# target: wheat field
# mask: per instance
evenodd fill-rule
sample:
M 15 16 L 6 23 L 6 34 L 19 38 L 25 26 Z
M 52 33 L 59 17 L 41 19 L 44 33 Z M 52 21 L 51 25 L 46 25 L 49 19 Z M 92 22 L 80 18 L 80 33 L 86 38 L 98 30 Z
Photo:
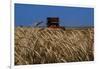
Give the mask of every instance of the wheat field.
M 37 64 L 54 63 L 60 63 L 71 62 L 88 61 L 93 61 L 94 59 L 93 48 L 94 44 L 94 32 L 93 28 L 80 28 L 70 29 L 72 28 L 68 29 L 66 28 L 65 30 L 59 29 L 50 29 L 46 28 L 44 29 L 40 28 L 22 27 L 16 27 L 15 30 L 15 47 L 14 45 L 15 50 L 14 54 L 15 58 L 14 57 L 15 63 L 15 65 L 22 65 L 33 64 Z

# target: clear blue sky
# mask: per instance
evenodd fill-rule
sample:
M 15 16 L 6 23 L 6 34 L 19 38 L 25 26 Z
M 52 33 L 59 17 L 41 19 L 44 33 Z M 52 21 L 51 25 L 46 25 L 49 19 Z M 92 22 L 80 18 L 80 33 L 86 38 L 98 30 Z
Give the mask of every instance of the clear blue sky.
M 32 25 L 32 23 L 40 21 L 44 21 L 45 24 L 46 22 L 46 18 L 49 17 L 59 17 L 60 19 L 60 25 L 63 26 L 70 26 L 74 27 L 75 26 L 80 26 L 78 27 L 83 26 L 94 26 L 94 10 L 93 8 L 89 8 L 75 7 L 69 7 L 53 6 L 41 5 L 25 4 L 17 4 L 16 2 L 15 7 L 15 25 L 17 26 L 24 25 L 22 26 L 27 26 Z

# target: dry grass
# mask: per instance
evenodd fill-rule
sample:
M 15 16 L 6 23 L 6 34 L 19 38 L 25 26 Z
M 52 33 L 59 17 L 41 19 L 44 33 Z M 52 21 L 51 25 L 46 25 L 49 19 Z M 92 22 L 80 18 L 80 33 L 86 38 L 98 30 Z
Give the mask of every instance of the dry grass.
M 15 29 L 15 65 L 33 64 L 40 64 L 49 63 L 53 63 L 70 62 L 87 61 L 92 61 L 94 59 L 93 50 L 94 37 L 94 33 L 93 28 L 88 28 L 84 29 L 86 28 L 78 29 L 72 29 L 60 30 L 62 29 L 54 30 L 46 29 L 36 28 L 18 27 L 16 28 Z

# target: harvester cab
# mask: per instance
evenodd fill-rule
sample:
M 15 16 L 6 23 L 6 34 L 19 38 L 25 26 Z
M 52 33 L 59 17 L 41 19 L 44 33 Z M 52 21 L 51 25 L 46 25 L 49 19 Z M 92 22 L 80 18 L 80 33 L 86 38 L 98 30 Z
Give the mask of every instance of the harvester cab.
M 57 17 L 48 17 L 47 20 L 47 27 L 50 28 L 58 28 L 59 26 L 59 18 Z
M 57 17 L 48 17 L 47 20 L 47 28 L 60 29 L 66 30 L 65 29 L 65 28 L 59 25 L 59 18 Z

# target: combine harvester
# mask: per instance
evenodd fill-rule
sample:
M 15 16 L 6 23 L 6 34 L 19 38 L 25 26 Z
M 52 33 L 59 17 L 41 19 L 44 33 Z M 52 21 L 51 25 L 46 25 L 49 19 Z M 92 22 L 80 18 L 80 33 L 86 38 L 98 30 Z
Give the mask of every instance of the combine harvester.
M 65 27 L 60 26 L 59 23 L 59 18 L 57 17 L 48 17 L 47 20 L 47 28 L 52 29 L 61 29 L 65 30 Z
M 47 17 L 47 21 L 45 25 L 47 26 L 41 26 L 41 24 L 45 23 L 43 21 L 39 22 L 36 23 L 34 27 L 35 28 L 39 27 L 37 28 L 47 29 L 57 30 L 58 29 L 65 30 L 65 27 L 59 25 L 59 18 L 57 17 Z

